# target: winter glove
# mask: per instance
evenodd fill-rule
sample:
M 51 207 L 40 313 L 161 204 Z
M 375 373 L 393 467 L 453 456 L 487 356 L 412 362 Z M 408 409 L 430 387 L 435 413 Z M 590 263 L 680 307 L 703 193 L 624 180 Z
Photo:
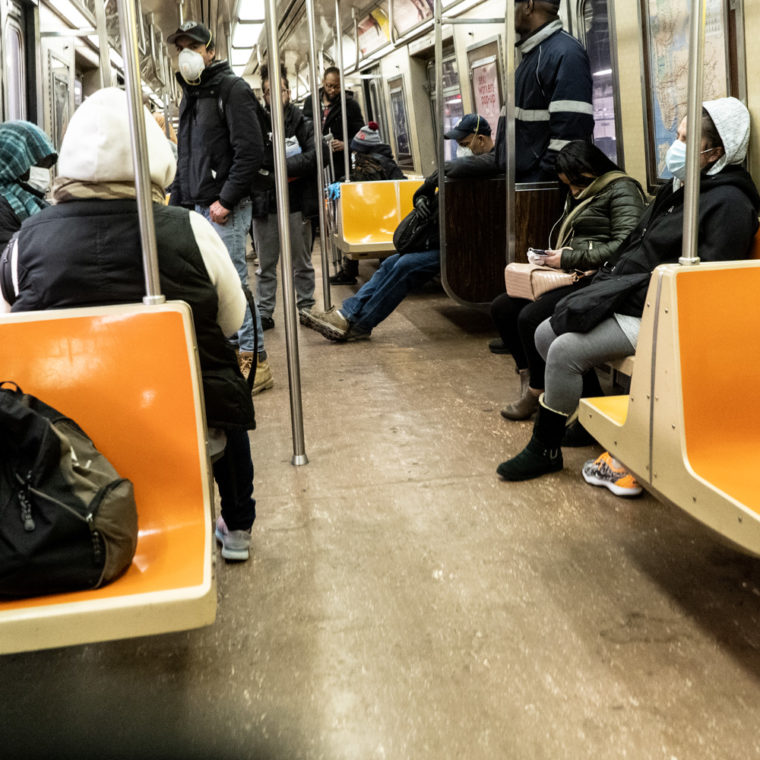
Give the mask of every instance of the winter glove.
M 414 206 L 417 216 L 420 221 L 427 221 L 430 217 L 432 212 L 430 199 L 424 195 L 419 195 L 414 201 Z

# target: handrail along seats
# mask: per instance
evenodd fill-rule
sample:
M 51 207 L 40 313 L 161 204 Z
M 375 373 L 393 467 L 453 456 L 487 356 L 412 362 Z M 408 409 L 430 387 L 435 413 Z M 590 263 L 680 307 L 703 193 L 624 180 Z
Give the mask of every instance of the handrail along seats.
M 33 393 L 80 424 L 121 475 L 133 481 L 138 512 L 139 539 L 133 563 L 123 576 L 102 589 L 0 602 L 0 654 L 186 629 L 213 623 L 216 610 L 216 592 L 213 574 L 213 538 L 212 507 L 203 401 L 191 311 L 184 302 L 171 302 L 158 306 L 128 305 L 20 313 L 0 315 L 0 378 L 14 381 L 26 392 Z

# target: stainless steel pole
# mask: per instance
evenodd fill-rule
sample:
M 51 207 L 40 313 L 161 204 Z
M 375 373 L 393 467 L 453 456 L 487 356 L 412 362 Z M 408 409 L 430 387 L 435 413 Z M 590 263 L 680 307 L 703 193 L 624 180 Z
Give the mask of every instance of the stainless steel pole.
M 112 81 L 110 59 L 105 14 L 105 0 L 95 0 L 94 6 L 96 21 L 96 28 L 98 36 L 99 54 L 99 72 L 101 87 L 103 88 L 112 86 Z
M 702 93 L 702 79 L 704 56 L 705 10 L 705 0 L 692 0 L 691 5 L 689 51 L 687 125 L 687 141 L 682 254 L 678 263 L 684 266 L 699 265 L 698 248 L 698 213 L 700 182 L 700 169 Z
M 342 129 L 344 148 L 343 152 L 344 158 L 344 170 L 345 174 L 344 178 L 346 182 L 350 181 L 350 152 L 347 122 L 346 103 L 347 98 L 344 80 L 343 39 L 340 15 L 340 7 L 339 0 L 335 0 L 336 30 L 336 48 L 338 63 L 338 67 L 340 70 L 340 85 L 341 113 Z
M 321 107 L 317 76 L 317 56 L 314 0 L 306 0 L 306 7 L 309 35 L 309 71 L 312 107 L 314 120 L 314 135 L 317 170 L 318 203 L 320 238 L 320 251 L 322 263 L 323 302 L 325 311 L 331 307 L 331 292 L 329 280 L 329 253 L 327 249 L 325 207 L 325 192 L 323 168 L 324 159 L 321 123 Z
M 135 20 L 134 0 L 117 0 L 117 5 L 120 24 L 122 51 L 124 63 L 125 86 L 129 107 L 130 132 L 140 231 L 146 287 L 146 295 L 142 301 L 147 304 L 157 304 L 165 302 L 165 297 L 161 294 L 152 201 L 150 173 L 147 164 L 148 155 L 139 67 L 137 30 Z
M 504 119 L 506 164 L 505 168 L 506 222 L 506 259 L 507 263 L 515 262 L 515 190 L 516 178 L 515 133 L 515 52 L 516 34 L 514 26 L 514 3 L 507 1 L 505 13 L 505 56 L 504 60 L 505 88 Z
M 442 16 L 443 12 L 442 0 L 435 0 L 434 13 L 435 43 L 434 47 L 435 61 L 435 109 L 437 129 L 436 160 L 436 166 L 438 174 L 439 241 L 440 258 L 442 271 L 442 282 L 447 283 L 446 269 L 445 201 L 445 151 L 443 134 L 445 130 L 443 121 L 444 115 L 443 92 L 443 67 Z
M 268 41 L 267 45 L 270 77 L 270 110 L 272 122 L 272 141 L 274 149 L 274 161 L 280 245 L 281 277 L 282 286 L 291 413 L 291 423 L 293 443 L 293 456 L 290 463 L 297 466 L 307 464 L 308 460 L 305 449 L 300 374 L 300 365 L 296 326 L 298 322 L 295 303 L 290 229 L 290 216 L 285 147 L 285 135 L 280 68 L 279 41 L 277 35 L 276 0 L 266 0 L 266 22 Z

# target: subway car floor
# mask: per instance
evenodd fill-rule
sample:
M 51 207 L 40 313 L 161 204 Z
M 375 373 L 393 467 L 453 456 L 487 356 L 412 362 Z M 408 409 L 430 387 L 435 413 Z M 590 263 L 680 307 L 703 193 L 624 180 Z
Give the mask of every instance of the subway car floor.
M 511 358 L 489 354 L 486 341 L 493 336 L 487 315 L 456 306 L 433 284 L 408 298 L 368 341 L 336 345 L 299 324 L 307 465 L 293 468 L 281 294 L 274 329 L 265 334 L 276 386 L 255 398 L 259 428 L 252 435 L 258 503 L 251 562 L 217 565 L 219 611 L 214 626 L 188 632 L 0 657 L 0 754 L 4 758 L 225 758 L 334 760 L 543 758 L 743 758 L 760 756 L 757 710 L 760 703 L 760 562 L 735 552 L 679 511 L 646 496 L 628 501 L 583 483 L 579 468 L 601 448 L 565 450 L 565 470 L 537 481 L 509 485 L 497 479 L 495 466 L 528 443 L 531 424 L 504 422 L 498 411 L 519 389 Z M 357 288 L 334 288 L 338 302 Z M 362 263 L 362 280 L 373 272 L 373 263 Z

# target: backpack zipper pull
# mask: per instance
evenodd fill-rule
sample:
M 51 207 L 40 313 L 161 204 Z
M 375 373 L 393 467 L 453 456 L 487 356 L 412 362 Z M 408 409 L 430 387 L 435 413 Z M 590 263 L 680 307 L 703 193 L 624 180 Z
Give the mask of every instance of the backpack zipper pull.
M 18 493 L 18 497 L 21 508 L 20 515 L 22 521 L 26 532 L 31 532 L 35 530 L 36 526 L 32 516 L 32 508 L 31 501 L 29 497 L 29 492 L 32 475 L 31 469 L 27 474 L 25 479 L 16 473 L 16 477 L 19 482 L 21 487 Z

